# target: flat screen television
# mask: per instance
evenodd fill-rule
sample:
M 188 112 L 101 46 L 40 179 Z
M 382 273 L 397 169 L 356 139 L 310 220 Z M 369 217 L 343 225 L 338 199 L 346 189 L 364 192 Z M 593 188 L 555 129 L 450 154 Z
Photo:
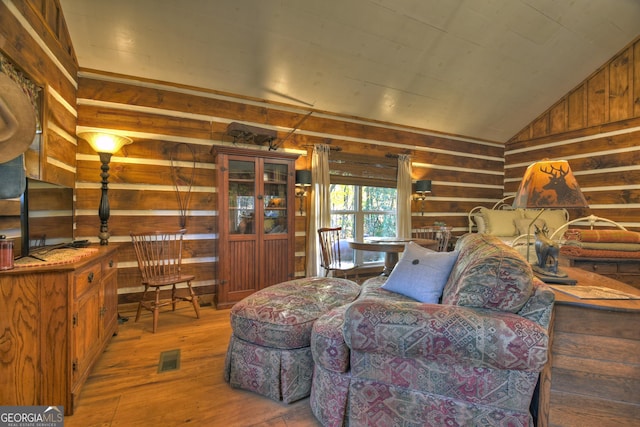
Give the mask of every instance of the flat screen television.
M 71 243 L 74 239 L 74 193 L 72 188 L 66 187 L 28 178 L 25 193 L 19 198 L 0 200 L 0 234 L 13 241 L 14 256 L 27 256 L 32 252 L 44 246 L 53 246 Z
M 74 214 L 73 189 L 37 180 L 27 179 L 27 188 L 22 198 L 21 217 L 21 256 L 27 256 L 32 251 L 45 246 L 52 246 L 71 243 L 74 237 Z

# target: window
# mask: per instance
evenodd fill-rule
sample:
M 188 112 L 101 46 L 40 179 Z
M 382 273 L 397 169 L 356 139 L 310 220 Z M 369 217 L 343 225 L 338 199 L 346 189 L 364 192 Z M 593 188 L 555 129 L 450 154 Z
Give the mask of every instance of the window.
M 397 189 L 393 188 L 342 184 L 330 184 L 331 206 L 331 226 L 342 226 L 342 234 L 340 238 L 360 240 L 367 237 L 396 237 Z M 384 261 L 384 253 L 369 251 L 352 251 L 345 242 L 345 246 L 341 248 L 341 255 L 344 260 L 353 260 L 362 265 Z

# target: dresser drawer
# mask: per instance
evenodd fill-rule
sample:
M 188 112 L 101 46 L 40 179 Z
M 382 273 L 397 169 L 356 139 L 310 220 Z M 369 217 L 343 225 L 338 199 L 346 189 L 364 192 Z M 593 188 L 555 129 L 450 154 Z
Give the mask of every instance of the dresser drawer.
M 575 261 L 574 266 L 585 270 L 601 274 L 610 274 L 618 272 L 618 268 L 617 264 L 613 263 L 608 263 L 589 261 Z
M 619 267 L 618 272 L 623 273 L 640 274 L 640 260 L 636 262 L 623 262 L 619 263 Z
M 113 256 L 105 258 L 102 262 L 102 274 L 106 277 L 112 270 L 116 270 L 117 268 L 117 259 L 116 254 L 113 254 Z
M 79 271 L 75 275 L 75 292 L 74 297 L 77 298 L 84 294 L 86 291 L 96 284 L 100 282 L 102 274 L 102 263 L 95 263 Z

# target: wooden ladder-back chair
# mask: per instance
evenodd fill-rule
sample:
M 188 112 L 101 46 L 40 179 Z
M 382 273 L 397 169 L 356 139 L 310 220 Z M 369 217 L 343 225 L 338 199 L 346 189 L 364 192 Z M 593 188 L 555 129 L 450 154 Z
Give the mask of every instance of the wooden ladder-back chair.
M 448 248 L 448 244 L 450 239 L 452 227 L 442 226 L 427 226 L 429 227 L 424 227 L 412 230 L 412 237 L 420 239 L 429 239 L 438 241 L 437 252 L 446 252 Z
M 178 301 L 188 301 L 192 303 L 197 318 L 199 318 L 199 303 L 190 283 L 196 276 L 181 274 L 182 250 L 183 237 L 185 230 L 174 232 L 161 231 L 146 233 L 131 233 L 132 240 L 139 268 L 142 275 L 142 283 L 144 287 L 144 292 L 138 306 L 135 321 L 139 319 L 143 307 L 153 313 L 153 333 L 156 332 L 159 314 L 159 308 L 171 304 L 174 311 Z M 190 296 L 178 296 L 176 290 L 177 283 L 186 283 Z M 171 299 L 161 299 L 161 287 L 171 286 Z M 155 288 L 155 300 L 145 300 L 149 288 Z
M 358 265 L 351 261 L 343 261 L 341 258 L 341 251 L 340 232 L 343 227 L 333 227 L 329 228 L 321 228 L 317 230 L 321 249 L 321 266 L 324 270 L 324 277 L 328 276 L 330 272 L 341 272 L 346 279 L 348 274 L 358 268 Z

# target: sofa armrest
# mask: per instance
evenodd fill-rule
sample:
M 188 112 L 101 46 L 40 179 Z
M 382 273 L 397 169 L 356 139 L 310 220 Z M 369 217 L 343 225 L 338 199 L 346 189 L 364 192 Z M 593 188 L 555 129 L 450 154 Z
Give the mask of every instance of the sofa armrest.
M 548 331 L 555 300 L 555 293 L 546 284 L 536 277 L 533 278 L 533 293 L 527 302 L 518 313 L 520 315 L 539 324 Z
M 425 304 L 414 302 L 398 302 L 366 299 L 352 303 L 345 313 L 344 332 L 345 340 L 352 352 L 381 353 L 404 358 L 423 358 L 433 362 L 448 364 L 460 364 L 482 368 L 491 368 L 539 372 L 547 361 L 548 333 L 542 326 L 517 314 L 483 309 L 449 305 Z

